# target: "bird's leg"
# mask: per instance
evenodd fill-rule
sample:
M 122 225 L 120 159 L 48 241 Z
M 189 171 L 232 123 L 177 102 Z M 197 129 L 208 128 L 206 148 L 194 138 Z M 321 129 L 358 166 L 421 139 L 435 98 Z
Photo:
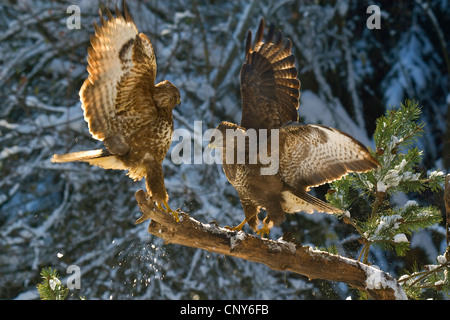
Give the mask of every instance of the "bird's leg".
M 285 220 L 285 215 L 283 210 L 279 202 L 275 201 L 274 202 L 273 199 L 271 204 L 266 206 L 266 216 L 264 220 L 263 221 L 263 226 L 255 233 L 261 236 L 261 238 L 265 236 L 265 235 L 269 236 L 270 230 L 275 224 L 278 225 Z
M 241 230 L 245 224 L 246 222 L 247 224 L 247 219 L 245 219 L 237 226 L 233 227 L 225 226 L 226 229 L 233 231 L 241 231 Z
M 264 221 L 263 226 L 255 233 L 261 236 L 261 238 L 265 236 L 263 235 L 269 235 L 271 227 L 271 223 L 266 223 L 268 222 Z
M 165 212 L 172 214 L 176 220 L 176 222 L 177 222 L 181 221 L 179 219 L 178 213 L 177 211 L 173 211 L 169 206 L 167 202 L 168 201 L 163 200 L 162 202 L 158 202 L 158 209 Z M 163 206 L 164 204 L 164 208 Z

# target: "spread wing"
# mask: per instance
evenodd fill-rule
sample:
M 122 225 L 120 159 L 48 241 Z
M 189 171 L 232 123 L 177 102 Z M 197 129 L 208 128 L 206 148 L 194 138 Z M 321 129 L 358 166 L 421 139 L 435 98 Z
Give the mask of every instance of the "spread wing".
M 265 23 L 262 18 L 257 31 L 254 45 L 252 48 L 252 34 L 250 30 L 248 33 L 245 52 L 245 61 L 241 69 L 241 93 L 243 105 L 241 124 L 244 128 L 264 129 L 278 128 L 287 121 L 298 121 L 298 115 L 297 110 L 299 105 L 300 87 L 300 82 L 297 78 L 297 70 L 295 67 L 295 59 L 291 52 L 292 44 L 288 38 L 283 45 L 283 37 L 280 31 L 275 36 L 273 26 L 270 27 L 266 41 L 262 41 Z
M 154 116 L 156 108 L 152 98 L 156 74 L 156 58 L 150 41 L 143 33 L 139 34 L 136 26 L 128 12 L 124 3 L 125 17 L 116 9 L 117 17 L 113 17 L 110 11 L 106 10 L 108 20 L 104 19 L 100 11 L 101 26 L 94 24 L 95 34 L 91 38 L 91 46 L 88 50 L 88 77 L 83 84 L 80 94 L 85 119 L 88 123 L 90 132 L 94 138 L 105 142 L 110 152 L 122 154 L 128 150 L 127 140 L 144 124 L 150 122 Z
M 336 129 L 318 125 L 311 125 L 289 124 L 281 128 L 279 132 L 280 140 L 279 171 L 282 178 L 288 185 L 298 190 L 303 190 L 339 179 L 344 175 L 350 172 L 367 172 L 379 166 L 378 162 L 361 143 L 350 136 Z

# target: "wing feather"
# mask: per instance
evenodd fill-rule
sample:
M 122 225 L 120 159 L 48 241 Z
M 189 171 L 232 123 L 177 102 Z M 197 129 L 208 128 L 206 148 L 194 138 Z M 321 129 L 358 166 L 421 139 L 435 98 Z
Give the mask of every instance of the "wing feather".
M 339 179 L 344 175 L 350 172 L 366 172 L 378 167 L 379 163 L 362 144 L 350 136 L 336 129 L 318 125 L 307 125 L 292 124 L 281 127 L 280 131 L 280 174 L 283 180 L 290 186 L 299 190 L 303 190 Z
M 292 43 L 289 39 L 284 42 L 281 32 L 275 33 L 272 25 L 270 28 L 266 39 L 263 43 L 263 36 L 265 24 L 264 19 L 261 19 L 255 38 L 255 42 L 252 47 L 252 34 L 249 30 L 246 43 L 245 55 L 246 59 L 241 69 L 241 93 L 243 106 L 241 124 L 245 128 L 264 129 L 278 128 L 287 121 L 298 121 L 298 115 L 297 111 L 299 104 L 298 100 L 300 95 L 300 82 L 297 78 L 297 70 L 295 66 L 295 59 L 291 52 Z
M 140 34 L 125 5 L 124 6 L 125 13 L 124 15 L 116 8 L 116 17 L 106 8 L 107 21 L 100 12 L 100 26 L 94 23 L 95 34 L 91 38 L 91 46 L 88 50 L 88 65 L 87 69 L 89 74 L 80 91 L 80 95 L 85 119 L 88 123 L 90 132 L 94 138 L 105 142 L 109 150 L 113 153 L 119 149 L 121 154 L 127 150 L 127 139 L 143 124 L 150 122 L 154 114 L 155 106 L 152 98 L 157 70 L 154 51 L 150 41 L 144 34 Z M 108 140 L 120 143 L 116 147 L 108 146 Z
M 87 70 L 89 75 L 83 84 L 80 91 L 80 96 L 85 119 L 88 123 L 90 132 L 94 138 L 103 141 L 105 137 L 111 134 L 111 119 L 115 114 L 115 100 L 117 93 L 116 85 L 124 74 L 129 71 L 129 67 L 123 68 L 119 53 L 123 48 L 126 45 L 135 38 L 138 31 L 136 25 L 131 21 L 126 21 L 123 17 L 113 18 L 109 10 L 107 10 L 108 16 L 112 17 L 106 21 L 100 13 L 101 19 L 101 26 L 94 23 L 95 34 L 91 38 L 91 47 L 88 48 L 88 65 Z

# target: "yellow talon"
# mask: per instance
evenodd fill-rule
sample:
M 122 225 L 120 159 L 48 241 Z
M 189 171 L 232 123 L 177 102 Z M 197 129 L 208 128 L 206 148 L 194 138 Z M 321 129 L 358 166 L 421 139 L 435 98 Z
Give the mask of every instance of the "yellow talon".
M 265 236 L 263 235 L 269 235 L 270 231 L 270 229 L 269 224 L 264 223 L 264 225 L 255 233 L 261 236 L 261 238 Z
M 231 231 L 241 231 L 243 227 L 247 221 L 245 218 L 244 221 L 243 221 L 237 226 L 233 227 L 225 226 L 225 228 Z
M 177 222 L 181 221 L 179 219 L 178 212 L 171 209 L 168 204 L 167 201 L 162 201 L 162 203 L 158 203 L 158 209 L 165 212 L 169 213 L 173 215 L 176 221 Z M 164 204 L 164 208 L 163 206 Z

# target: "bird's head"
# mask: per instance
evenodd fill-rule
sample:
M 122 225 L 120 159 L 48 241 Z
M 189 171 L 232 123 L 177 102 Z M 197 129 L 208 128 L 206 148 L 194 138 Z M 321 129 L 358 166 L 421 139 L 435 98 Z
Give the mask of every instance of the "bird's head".
M 169 81 L 165 80 L 156 85 L 155 88 L 154 98 L 156 103 L 158 107 L 168 108 L 173 109 L 177 105 L 181 103 L 181 98 L 180 93 L 177 87 Z
M 227 141 L 230 142 L 234 141 L 237 136 L 241 135 L 245 135 L 245 129 L 236 124 L 230 123 L 231 122 L 222 121 L 214 130 L 211 136 L 209 147 L 214 149 L 216 148 L 221 149 L 227 146 Z

